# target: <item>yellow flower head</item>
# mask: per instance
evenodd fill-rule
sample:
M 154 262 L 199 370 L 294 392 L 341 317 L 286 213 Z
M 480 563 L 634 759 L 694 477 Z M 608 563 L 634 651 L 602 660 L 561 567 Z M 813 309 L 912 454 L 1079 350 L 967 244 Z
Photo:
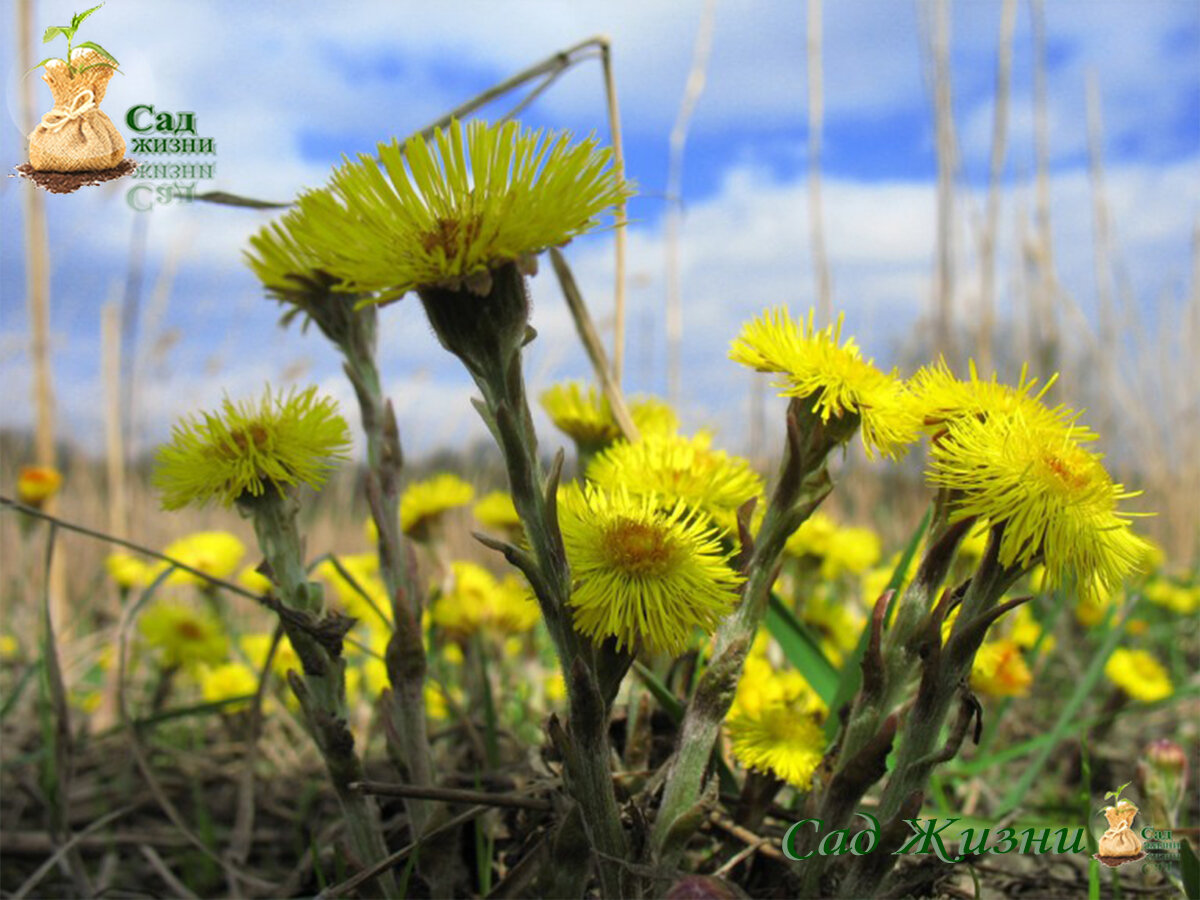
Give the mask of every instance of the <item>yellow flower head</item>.
M 554 385 L 540 395 L 541 405 L 557 428 L 577 443 L 586 447 L 602 447 L 621 437 L 621 431 L 614 417 L 606 397 L 594 387 L 586 386 L 579 382 L 569 382 Z
M 453 576 L 451 588 L 438 597 L 431 609 L 431 617 L 434 624 L 457 636 L 469 636 L 486 627 L 493 628 L 502 633 L 522 633 L 532 629 L 540 617 L 539 609 L 521 582 L 512 576 L 499 581 L 483 567 L 463 560 L 451 563 Z
M 182 666 L 189 667 L 199 663 L 215 665 L 226 661 L 229 650 L 228 639 L 219 621 L 210 614 L 181 604 L 159 601 L 142 616 L 139 623 L 139 629 L 146 643 L 161 652 L 163 664 L 169 667 Z
M 379 146 L 378 159 L 365 155 L 334 170 L 329 187 L 300 196 L 296 209 L 284 217 L 282 227 L 319 257 L 320 268 L 343 281 L 347 290 L 378 292 L 381 299 L 392 299 L 420 286 L 458 287 L 496 268 L 566 242 L 596 227 L 600 215 L 633 193 L 609 168 L 610 150 L 598 150 L 594 139 L 572 145 L 570 135 L 521 130 L 517 123 L 490 125 L 476 120 L 465 127 L 455 120 L 428 139 L 416 138 Z
M 1105 674 L 1113 683 L 1133 699 L 1146 703 L 1150 703 L 1170 697 L 1174 690 L 1170 677 L 1164 668 L 1152 655 L 1145 651 L 1116 648 L 1105 665 Z
M 237 583 L 246 589 L 257 594 L 264 595 L 270 593 L 273 587 L 271 580 L 261 573 L 256 566 L 251 565 L 243 568 L 237 576 Z
M 314 569 L 314 574 L 325 580 L 332 589 L 340 605 L 348 614 L 368 623 L 369 627 L 384 625 L 372 604 L 385 613 L 392 608 L 386 588 L 379 574 L 379 559 L 374 553 L 338 556 L 337 561 L 352 581 L 343 576 L 331 559 L 324 560 Z
M 162 551 L 164 555 L 216 578 L 225 580 L 234 572 L 245 553 L 245 546 L 237 537 L 227 532 L 215 531 L 193 533 L 171 543 Z M 168 579 L 168 583 L 184 583 L 205 586 L 208 582 L 196 575 L 177 569 Z
M 107 555 L 105 562 L 105 567 L 109 576 L 120 588 L 127 589 L 144 587 L 150 584 L 162 569 L 163 563 L 148 564 L 135 556 L 121 552 L 117 552 Z
M 786 308 L 776 308 L 745 324 L 739 337 L 731 344 L 730 359 L 750 368 L 783 376 L 773 382 L 783 396 L 808 399 L 822 420 L 859 418 L 864 446 L 870 456 L 875 450 L 890 458 L 901 454 L 917 437 L 919 423 L 903 383 L 894 373 L 886 374 L 877 369 L 870 360 L 864 360 L 853 338 L 841 343 L 842 316 L 833 324 L 821 330 L 814 326 L 815 311 L 810 311 L 807 322 L 794 320 Z
M 973 360 L 968 361 L 969 375 L 968 380 L 959 380 L 943 358 L 936 363 L 919 369 L 908 382 L 910 403 L 926 428 L 933 433 L 935 444 L 949 424 L 970 418 L 979 419 L 1016 417 L 1043 426 L 1072 428 L 1076 441 L 1081 443 L 1096 440 L 1096 435 L 1077 422 L 1078 414 L 1063 405 L 1048 407 L 1041 402 L 1057 379 L 1057 375 L 1051 377 L 1039 389 L 1036 377 L 1030 377 L 1026 368 L 1022 368 L 1017 384 L 1012 386 L 999 382 L 994 372 L 989 380 L 981 379 Z
M 426 480 L 412 483 L 405 490 L 401 497 L 400 510 L 401 527 L 404 534 L 418 541 L 431 540 L 433 526 L 447 510 L 467 505 L 474 499 L 474 488 L 464 480 L 451 473 L 443 473 Z
M 707 435 L 691 437 L 652 434 L 635 443 L 619 442 L 595 457 L 588 467 L 586 478 L 609 491 L 622 486 L 632 494 L 657 494 L 672 505 L 678 499 L 689 507 L 713 515 L 723 511 L 735 510 L 748 500 L 761 494 L 763 481 L 746 460 L 712 449 Z
M 1034 648 L 1041 641 L 1041 652 L 1046 655 L 1053 650 L 1056 642 L 1055 638 L 1052 634 L 1043 635 L 1043 628 L 1030 607 L 1029 603 L 1019 606 L 1009 618 L 1011 628 L 1010 635 L 1013 642 L 1020 648 L 1030 650 Z
M 865 623 L 863 616 L 852 609 L 831 591 L 819 590 L 810 594 L 805 601 L 801 614 L 802 621 L 824 637 L 823 648 L 832 661 L 839 662 L 856 646 Z
M 30 507 L 40 508 L 44 503 L 58 492 L 62 485 L 63 477 L 57 469 L 47 466 L 22 466 L 19 471 L 16 489 L 18 501 Z
M 845 527 L 834 531 L 822 563 L 821 577 L 832 580 L 844 573 L 860 575 L 878 562 L 881 554 L 881 543 L 879 537 L 871 529 L 859 527 Z
M 21 651 L 20 644 L 14 636 L 9 634 L 0 634 L 0 661 L 7 662 L 18 658 Z
M 825 740 L 823 730 L 826 708 L 799 674 L 792 671 L 774 672 L 765 658 L 750 657 L 725 724 L 733 757 L 746 768 L 770 774 L 800 790 L 807 790 L 824 754 Z
M 1002 565 L 1028 568 L 1043 558 L 1050 585 L 1061 583 L 1068 573 L 1074 573 L 1085 596 L 1097 587 L 1113 589 L 1144 560 L 1143 541 L 1129 530 L 1129 517 L 1116 511 L 1118 501 L 1135 495 L 1112 481 L 1102 464 L 1100 456 L 1081 447 L 1075 427 L 1039 414 L 1026 415 L 1019 410 L 1005 415 L 967 416 L 948 421 L 945 432 L 932 444 L 930 482 L 955 491 L 955 518 L 977 516 L 993 524 L 1005 523 L 998 555 Z
M 791 555 L 800 558 L 807 556 L 823 558 L 827 553 L 837 527 L 832 518 L 818 509 L 790 535 L 785 544 L 785 551 Z
M 1143 596 L 1152 603 L 1170 610 L 1182 616 L 1192 616 L 1200 607 L 1200 585 L 1195 584 L 1189 585 L 1179 584 L 1165 578 L 1158 578 L 1147 584 L 1143 590 Z
M 555 385 L 543 392 L 540 399 L 543 407 L 557 428 L 581 446 L 594 450 L 599 449 L 621 438 L 622 434 L 607 397 L 597 389 L 579 382 L 566 382 Z M 630 417 L 640 436 L 674 434 L 679 426 L 679 419 L 669 405 L 654 397 L 637 397 L 629 402 Z
M 678 416 L 669 404 L 655 397 L 649 396 L 633 397 L 629 404 L 630 417 L 642 437 L 650 435 L 672 435 L 677 432 L 680 424 Z
M 346 458 L 350 443 L 349 430 L 332 400 L 317 397 L 315 386 L 304 391 L 273 394 L 268 387 L 261 400 L 236 404 L 226 397 L 219 412 L 183 420 L 174 426 L 171 441 L 158 450 L 154 484 L 162 492 L 164 509 L 178 509 L 191 504 L 202 506 L 214 500 L 228 506 L 243 496 L 260 496 L 269 489 L 281 491 L 288 486 L 306 484 L 319 487 L 336 461 Z
M 576 630 L 599 643 L 612 636 L 620 647 L 678 654 L 685 650 L 696 627 L 710 633 L 735 605 L 741 576 L 733 570 L 708 518 L 689 511 L 682 501 L 664 506 L 664 499 L 654 494 L 634 495 L 622 487 L 611 491 L 589 485 L 563 492 L 561 512 L 562 534 L 575 584 L 571 599 Z
M 1011 639 L 987 640 L 981 645 L 972 664 L 970 682 L 972 689 L 981 694 L 995 698 L 1027 695 L 1033 680 L 1032 675 L 1021 654 L 1020 644 Z
M 228 662 L 203 670 L 200 676 L 202 694 L 205 701 L 213 703 L 241 697 L 248 698 L 243 701 L 229 704 L 222 708 L 223 713 L 231 713 L 243 710 L 249 707 L 250 702 L 249 698 L 256 694 L 258 687 L 258 675 L 244 664 L 239 662 Z
M 479 502 L 475 504 L 472 511 L 475 518 L 486 527 L 499 531 L 521 532 L 523 526 L 510 495 L 504 491 L 493 491 L 481 498 Z
M 273 639 L 272 635 L 265 633 L 243 634 L 239 639 L 239 646 L 253 667 L 260 671 L 265 663 Z M 282 679 L 286 679 L 287 671 L 292 670 L 298 673 L 302 671 L 302 664 L 288 637 L 282 636 L 272 659 L 272 670 Z

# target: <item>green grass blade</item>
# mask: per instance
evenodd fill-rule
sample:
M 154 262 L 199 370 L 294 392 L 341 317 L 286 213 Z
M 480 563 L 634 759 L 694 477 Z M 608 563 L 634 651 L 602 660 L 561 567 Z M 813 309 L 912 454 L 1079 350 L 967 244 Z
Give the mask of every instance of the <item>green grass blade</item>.
M 676 726 L 682 722 L 686 707 L 661 680 L 648 668 L 636 660 L 633 664 L 633 671 L 642 681 Z M 720 740 L 718 737 L 718 747 L 714 748 L 721 793 L 737 795 L 741 790 L 734 774 L 719 751 Z
M 1020 777 L 1007 792 L 995 814 L 998 819 L 1016 808 L 1042 770 L 1054 749 L 1065 739 L 1076 730 L 1075 720 L 1084 704 L 1102 677 L 1107 660 L 1124 635 L 1126 623 L 1134 605 L 1129 603 L 1121 612 L 1117 621 L 1111 628 L 1070 698 L 1063 708 L 1058 719 L 1045 742 L 1023 770 Z
M 39 659 L 27 666 L 10 693 L 4 700 L 3 705 L 0 709 L 0 723 L 4 720 L 19 700 L 28 684 L 32 681 L 35 675 L 40 675 L 41 663 Z
M 1181 873 L 1184 891 L 1189 900 L 1200 900 L 1200 862 L 1188 839 L 1184 838 L 1180 843 Z
M 682 721 L 684 713 L 684 705 L 674 694 L 658 677 L 654 672 L 637 660 L 633 664 L 633 670 L 676 726 Z
M 843 664 L 838 685 L 829 708 L 830 712 L 825 727 L 827 741 L 835 740 L 840 724 L 839 710 L 853 699 L 861 683 L 861 661 L 869 639 L 869 627 L 864 627 L 856 647 Z M 932 504 L 926 512 L 910 538 L 885 589 L 898 591 L 906 573 L 929 526 L 933 510 Z M 892 603 L 897 599 L 893 596 Z
M 780 646 L 791 665 L 796 668 L 826 705 L 832 706 L 839 684 L 840 674 L 829 661 L 821 649 L 817 639 L 773 591 L 769 598 L 766 620 L 767 630 Z

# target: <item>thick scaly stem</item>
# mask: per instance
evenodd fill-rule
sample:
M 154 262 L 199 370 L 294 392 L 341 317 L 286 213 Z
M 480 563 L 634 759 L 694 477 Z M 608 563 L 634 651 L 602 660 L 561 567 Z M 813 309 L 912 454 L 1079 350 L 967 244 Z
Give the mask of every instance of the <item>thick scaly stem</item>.
M 748 651 L 763 620 L 784 545 L 794 530 L 809 517 L 833 488 L 825 464 L 829 451 L 852 435 L 859 422 L 833 420 L 825 423 L 803 400 L 791 402 L 788 414 L 788 441 L 779 479 L 745 568 L 747 579 L 743 587 L 741 604 L 717 631 L 712 661 L 700 680 L 682 723 L 675 758 L 668 773 L 652 836 L 652 843 L 659 865 L 673 866 L 697 821 L 696 810 L 702 806 L 705 777 L 721 724 L 730 709 Z
M 420 297 L 441 343 L 464 362 L 484 397 L 480 410 L 504 456 L 511 496 L 524 527 L 530 551 L 523 568 L 531 583 L 559 657 L 570 700 L 565 785 L 583 812 L 583 822 L 594 851 L 604 897 L 626 896 L 636 891 L 621 864 L 630 854 L 614 792 L 608 736 L 609 699 L 598 677 L 597 657 L 605 652 L 582 641 L 572 628 L 570 607 L 571 578 L 556 514 L 557 469 L 549 480 L 543 478 L 521 364 L 521 346 L 530 337 L 527 328 L 528 305 L 523 276 L 514 263 L 493 271 L 487 293 L 478 296 L 465 290 L 424 289 Z
M 426 671 L 425 650 L 420 628 L 420 594 L 399 527 L 400 476 L 404 460 L 393 409 L 384 395 L 376 359 L 377 339 L 377 307 L 358 307 L 361 295 L 338 292 L 336 281 L 316 272 L 288 299 L 307 315 L 343 355 L 345 372 L 355 391 L 367 444 L 366 496 L 378 536 L 377 547 L 382 578 L 390 600 L 394 628 L 385 656 L 391 687 L 388 709 L 400 764 L 408 781 L 419 786 L 432 786 L 433 778 L 425 716 L 424 687 Z M 414 836 L 422 835 L 439 805 L 427 800 L 410 798 L 405 801 Z
M 303 709 L 309 728 L 322 755 L 345 818 L 351 845 L 361 864 L 369 866 L 385 858 L 388 854 L 374 800 L 349 788 L 352 783 L 363 779 L 362 768 L 347 724 L 344 677 L 345 663 L 341 655 L 342 639 L 351 621 L 335 615 L 323 616 L 321 587 L 307 580 L 296 518 L 298 503 L 294 494 L 281 494 L 270 486 L 262 496 L 240 498 L 239 507 L 251 517 L 258 542 L 281 601 L 277 609 L 285 630 L 301 662 L 304 675 L 289 672 L 289 682 Z M 400 896 L 389 870 L 374 879 L 384 897 Z
M 424 690 L 426 671 L 425 649 L 420 630 L 420 597 L 399 528 L 399 480 L 403 461 L 398 430 L 391 404 L 384 399 L 371 343 L 371 353 L 347 353 L 346 370 L 358 398 L 367 444 L 367 497 L 377 532 L 381 575 L 391 603 L 394 628 L 385 656 L 391 687 L 391 712 L 401 744 L 399 748 L 409 782 L 418 786 L 432 786 L 433 779 L 426 725 Z M 415 836 L 423 833 L 436 806 L 432 801 L 411 799 L 405 801 Z
M 1021 566 L 1003 566 L 998 557 L 1003 524 L 994 526 L 984 556 L 961 598 L 961 608 L 945 642 L 941 636 L 943 622 L 957 601 L 957 596 L 947 593 L 928 615 L 914 640 L 920 647 L 921 677 L 916 696 L 899 729 L 895 763 L 880 802 L 878 817 L 885 827 L 901 825 L 911 797 L 923 794 L 933 769 L 957 755 L 979 707 L 968 686 L 972 663 L 989 627 L 1000 615 L 1023 602 L 1025 598 L 1000 604 L 1000 598 L 1024 570 Z M 842 897 L 873 895 L 891 867 L 878 861 L 875 865 L 853 867 L 841 887 Z M 943 731 L 952 710 L 957 710 L 948 731 Z

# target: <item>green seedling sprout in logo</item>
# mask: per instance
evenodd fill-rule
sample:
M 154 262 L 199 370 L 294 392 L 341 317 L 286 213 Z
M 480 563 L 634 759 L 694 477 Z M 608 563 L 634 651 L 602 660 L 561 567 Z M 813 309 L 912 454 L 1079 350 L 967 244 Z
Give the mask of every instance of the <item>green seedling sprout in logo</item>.
M 72 17 L 70 25 L 47 27 L 43 37 L 43 44 L 48 43 L 60 34 L 67 39 L 67 50 L 65 60 L 54 57 L 47 57 L 29 70 L 33 71 L 44 66 L 49 62 L 57 60 L 66 64 L 71 77 L 97 66 L 106 66 L 118 71 L 118 62 L 115 57 L 95 42 L 85 41 L 74 43 L 74 38 L 82 22 L 104 4 L 100 4 Z M 71 62 L 72 53 L 78 49 L 91 49 L 112 62 L 100 61 L 77 69 Z
M 1133 782 L 1126 782 L 1120 786 L 1114 791 L 1110 791 L 1105 794 L 1104 799 L 1113 801 L 1111 805 L 1098 808 L 1096 815 L 1104 815 L 1108 809 L 1118 808 L 1124 805 L 1132 805 L 1132 801 L 1125 799 L 1121 799 L 1121 793 Z

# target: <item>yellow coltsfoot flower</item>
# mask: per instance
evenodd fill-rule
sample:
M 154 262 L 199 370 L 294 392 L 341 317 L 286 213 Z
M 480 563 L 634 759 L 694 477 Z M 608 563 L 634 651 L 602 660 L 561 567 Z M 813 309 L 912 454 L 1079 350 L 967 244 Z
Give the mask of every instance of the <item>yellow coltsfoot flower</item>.
M 221 531 L 197 532 L 176 540 L 162 550 L 164 555 L 218 579 L 227 579 L 236 569 L 245 552 L 245 546 L 235 535 Z M 183 583 L 203 586 L 209 584 L 202 577 L 177 569 L 168 579 L 168 583 Z
M 623 437 L 607 397 L 597 388 L 578 382 L 566 382 L 554 385 L 542 393 L 540 398 L 542 406 L 556 427 L 583 448 L 594 452 Z M 679 419 L 669 405 L 654 397 L 639 397 L 629 401 L 629 415 L 640 436 L 674 434 L 679 426 Z
M 981 378 L 973 360 L 968 361 L 969 374 L 966 380 L 958 379 L 943 358 L 934 363 L 919 369 L 908 382 L 910 401 L 925 427 L 937 435 L 948 423 L 967 418 L 1019 415 L 1029 420 L 1048 424 L 1071 425 L 1078 415 L 1064 406 L 1047 407 L 1041 402 L 1058 378 L 1052 375 L 1039 389 L 1037 377 L 1029 377 L 1027 369 L 1023 367 L 1016 385 L 1012 386 L 999 382 L 994 372 L 989 380 Z M 1096 436 L 1076 425 L 1077 440 L 1091 440 Z
M 124 590 L 147 587 L 161 571 L 166 564 L 159 561 L 148 563 L 128 553 L 117 552 L 108 555 L 105 560 L 105 570 L 116 585 Z
M 540 395 L 541 405 L 556 427 L 578 444 L 591 448 L 600 448 L 621 437 L 621 431 L 614 417 L 606 397 L 594 387 L 577 382 L 569 382 L 554 385 Z
M 474 505 L 472 512 L 475 518 L 486 527 L 505 533 L 520 533 L 523 527 L 510 494 L 505 491 L 492 491 L 485 495 Z
M 400 503 L 401 528 L 404 534 L 418 541 L 427 541 L 432 538 L 435 524 L 439 522 L 446 511 L 470 504 L 474 497 L 474 487 L 453 473 L 442 473 L 425 480 L 411 483 L 403 492 Z
M 808 400 L 824 424 L 834 420 L 851 425 L 860 424 L 864 446 L 870 456 L 876 451 L 891 458 L 900 454 L 918 437 L 919 422 L 903 382 L 893 373 L 880 372 L 870 360 L 864 360 L 852 337 L 841 343 L 842 316 L 825 329 L 814 326 L 815 311 L 810 311 L 807 322 L 793 319 L 786 307 L 765 311 L 760 317 L 745 324 L 730 348 L 730 359 L 755 370 L 782 376 L 772 383 L 783 396 Z
M 712 449 L 710 438 L 703 434 L 692 437 L 650 434 L 635 443 L 619 442 L 595 457 L 587 469 L 587 478 L 599 486 L 612 490 L 621 487 L 633 495 L 655 494 L 672 506 L 677 499 L 691 508 L 714 516 L 737 509 L 748 500 L 762 493 L 763 481 L 746 460 Z
M 1141 702 L 1150 703 L 1170 697 L 1174 691 L 1170 676 L 1158 660 L 1146 651 L 1116 648 L 1105 665 L 1105 673 L 1109 680 L 1132 698 Z
M 343 281 L 346 289 L 376 292 L 379 299 L 393 299 L 420 287 L 478 287 L 486 294 L 490 271 L 562 244 L 598 226 L 600 215 L 629 196 L 632 189 L 610 169 L 611 150 L 600 150 L 592 139 L 573 145 L 570 135 L 524 130 L 515 122 L 491 125 L 476 120 L 464 126 L 456 120 L 427 139 L 419 137 L 379 146 L 378 158 L 363 155 L 334 171 L 329 187 L 300 196 L 295 210 L 283 218 L 283 227 L 320 258 L 320 268 Z
M 226 397 L 220 411 L 182 420 L 174 426 L 171 441 L 159 449 L 153 482 L 163 495 L 162 503 L 165 509 L 178 509 L 188 505 L 203 506 L 215 500 L 228 507 L 237 501 L 304 484 L 320 486 L 337 461 L 346 458 L 350 445 L 349 429 L 331 399 L 317 397 L 315 388 L 273 394 L 268 386 L 261 400 L 236 404 Z
M 1020 645 L 1012 638 L 986 641 L 981 645 L 972 664 L 970 685 L 977 693 L 992 697 L 1010 697 L 1027 695 L 1033 680 L 1033 676 L 1023 658 Z
M 250 704 L 250 698 L 257 693 L 258 685 L 258 675 L 245 664 L 238 662 L 229 662 L 206 668 L 201 672 L 200 681 L 202 694 L 205 701 L 212 703 L 241 698 L 246 698 L 226 705 L 221 709 L 225 714 L 246 710 Z
M 823 725 L 828 710 L 799 674 L 794 671 L 775 672 L 765 658 L 752 655 L 748 659 L 725 725 L 733 756 L 743 767 L 764 773 L 769 773 L 799 790 L 809 790 L 814 773 L 824 755 L 825 741 Z
M 63 479 L 62 474 L 55 468 L 48 466 L 31 466 L 21 466 L 18 476 L 16 488 L 17 498 L 21 503 L 38 509 L 61 489 Z
M 575 584 L 571 596 L 575 629 L 598 643 L 614 637 L 619 649 L 644 649 L 676 655 L 684 651 L 697 628 L 709 634 L 734 607 L 742 577 L 730 567 L 729 555 L 720 545 L 716 530 L 707 517 L 690 511 L 681 499 L 671 503 L 653 492 L 636 495 L 622 487 L 611 490 L 589 485 L 565 491 L 561 500 L 561 522 L 563 538 Z
M 1080 446 L 1079 437 L 1091 438 L 1090 432 L 1075 429 L 1073 415 L 1059 420 L 1019 411 L 982 416 L 973 415 L 949 420 L 942 435 L 931 444 L 930 482 L 953 491 L 954 519 L 976 516 L 994 525 L 1004 524 L 998 557 L 1001 565 L 1028 568 L 1044 560 L 1049 585 L 1060 584 L 1068 574 L 1074 575 L 1085 597 L 1100 589 L 1112 590 L 1145 559 L 1144 542 L 1129 529 L 1129 515 L 1117 512 L 1118 501 L 1137 495 L 1111 480 L 1098 455 Z
M 160 651 L 163 665 L 169 667 L 188 667 L 199 664 L 215 665 L 226 661 L 229 651 L 229 642 L 221 623 L 209 613 L 181 604 L 164 601 L 159 601 L 142 615 L 139 624 L 141 634 L 147 644 Z

